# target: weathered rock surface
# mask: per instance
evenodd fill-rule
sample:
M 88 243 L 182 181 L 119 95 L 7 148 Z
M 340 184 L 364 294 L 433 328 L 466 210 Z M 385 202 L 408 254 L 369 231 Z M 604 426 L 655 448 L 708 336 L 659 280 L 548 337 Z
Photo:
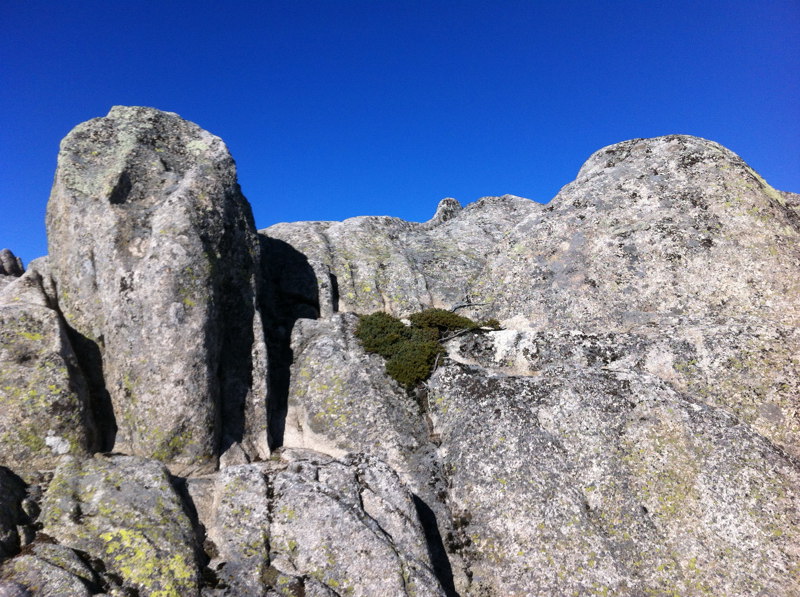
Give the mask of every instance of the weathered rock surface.
M 34 595 L 45 597 L 61 597 L 65 596 L 84 597 L 99 593 L 103 586 L 103 581 L 87 563 L 74 551 L 63 546 L 45 543 L 40 543 L 31 547 L 30 551 L 16 558 L 3 567 L 2 574 L 10 581 L 22 587 L 29 587 Z
M 800 212 L 734 154 L 716 143 L 693 137 L 671 136 L 628 141 L 595 152 L 581 169 L 576 180 L 565 187 L 548 207 L 524 219 L 502 240 L 473 290 L 487 305 L 485 310 L 502 319 L 520 316 L 532 327 L 579 325 L 623 330 L 676 316 L 719 321 L 751 315 L 762 320 L 797 325 L 800 312 L 800 280 L 797 275 L 799 258 Z
M 365 595 L 445 595 L 431 567 L 427 545 L 412 498 L 392 469 L 374 458 L 355 455 L 336 461 L 321 455 L 294 455 L 290 454 L 290 465 L 273 480 L 274 496 L 271 545 L 277 554 L 272 564 L 280 574 L 309 576 L 324 584 L 338 594 Z
M 44 497 L 40 520 L 43 532 L 63 546 L 78 550 L 103 563 L 112 580 L 118 579 L 123 586 L 147 595 L 198 595 L 200 578 L 196 540 L 193 525 L 185 512 L 183 503 L 171 484 L 168 472 L 159 462 L 131 456 L 97 457 L 87 459 L 67 458 L 56 471 Z
M 22 584 L 12 581 L 6 581 L 0 580 L 0 597 L 30 597 L 31 595 L 30 591 Z
M 659 355 L 651 353 L 651 369 L 661 357 L 660 375 L 706 402 L 731 411 L 796 456 L 800 456 L 800 423 L 797 384 L 800 371 L 800 336 L 796 333 L 800 308 L 800 210 L 787 196 L 772 189 L 735 154 L 712 142 L 692 137 L 672 136 L 627 142 L 597 151 L 545 210 L 519 223 L 500 244 L 472 291 L 477 303 L 487 303 L 480 311 L 526 329 L 577 329 L 599 334 L 622 332 L 645 338 L 672 338 L 672 347 Z
M 323 311 L 351 311 L 363 314 L 383 310 L 396 315 L 406 315 L 427 306 L 450 307 L 467 299 L 473 284 L 485 265 L 488 253 L 512 226 L 530 214 L 539 212 L 543 206 L 521 198 L 507 195 L 502 197 L 486 197 L 462 209 L 455 199 L 443 199 L 434 218 L 425 224 L 407 222 L 396 218 L 367 216 L 349 219 L 342 222 L 303 222 L 278 224 L 259 232 L 262 236 L 283 241 L 307 259 L 320 288 L 334 287 L 331 297 L 306 283 L 304 288 L 290 280 L 298 269 L 281 268 L 277 275 L 279 287 L 291 288 L 290 292 Z
M 477 318 L 503 318 L 507 331 L 461 337 L 448 346 L 452 363 L 435 375 L 423 404 L 432 423 L 428 438 L 440 445 L 434 462 L 447 478 L 446 502 L 453 520 L 447 548 L 463 557 L 471 582 L 462 592 L 483 595 L 570 593 L 792 594 L 800 539 L 787 529 L 797 523 L 800 376 L 798 210 L 792 194 L 775 192 L 734 154 L 703 139 L 677 136 L 623 143 L 597 152 L 548 207 L 533 206 L 501 228 L 505 235 L 485 244 L 470 277 L 443 269 L 430 276 L 460 283 L 459 292 L 433 294 L 406 288 L 414 306 L 363 294 L 339 293 L 340 310 L 384 310 L 402 315 L 418 307 L 475 304 L 465 311 Z M 286 438 L 335 454 L 345 445 L 369 450 L 365 437 L 374 434 L 374 451 L 396 436 L 381 432 L 386 420 L 396 435 L 398 409 L 388 416 L 375 410 L 392 392 L 374 391 L 384 398 L 368 400 L 373 383 L 342 383 L 350 379 L 379 377 L 346 344 L 337 316 L 324 322 L 299 321 L 295 326 Z M 406 283 L 431 266 L 407 248 L 415 237 L 457 225 L 473 205 L 420 229 L 391 219 L 361 218 L 340 223 L 303 223 L 275 226 L 261 233 L 282 239 L 310 260 L 325 263 L 338 283 L 353 272 L 394 271 Z M 347 425 L 357 403 L 364 403 L 361 426 Z M 398 250 L 387 234 L 404 235 Z M 404 465 L 386 456 L 400 472 Z M 473 242 L 480 236 L 461 230 Z
M 354 314 L 334 314 L 329 320 L 299 319 L 295 325 L 291 348 L 294 356 L 282 444 L 286 447 L 305 448 L 340 457 L 348 453 L 369 453 L 389 463 L 413 494 L 418 517 L 426 521 L 427 538 L 436 571 L 446 588 L 452 588 L 454 570 L 457 581 L 462 570 L 457 556 L 448 561 L 442 539 L 451 533 L 450 517 L 443 498 L 447 489 L 424 415 L 418 402 L 386 375 L 384 363 L 380 357 L 366 354 L 354 334 L 358 319 Z
M 200 479 L 190 482 L 189 490 L 205 528 L 213 557 L 208 564 L 225 588 L 222 594 L 241 596 L 314 594 L 319 595 L 444 595 L 433 571 L 428 546 L 412 497 L 393 470 L 384 463 L 372 457 L 349 455 L 340 460 L 309 450 L 282 449 L 279 460 L 227 467 L 212 479 Z
M 442 442 L 440 453 L 450 486 L 449 505 L 459 520 L 458 542 L 472 574 L 471 592 L 478 594 L 647 594 L 792 594 L 800 540 L 797 506 L 800 495 L 800 473 L 796 461 L 728 413 L 701 404 L 652 376 L 602 368 L 547 369 L 537 376 L 505 376 L 489 370 L 455 364 L 438 370 L 431 381 L 430 414 Z
M 21 276 L 24 272 L 23 262 L 8 249 L 2 249 L 0 252 L 0 290 L 10 283 L 12 278 Z
M 102 374 L 117 422 L 115 449 L 164 460 L 176 471 L 213 470 L 219 452 L 242 440 L 246 402 L 260 398 L 251 395 L 253 350 L 264 340 L 254 336 L 259 250 L 250 208 L 237 186 L 235 165 L 222 140 L 175 115 L 146 108 L 114 107 L 107 116 L 80 124 L 63 140 L 47 215 L 50 256 L 60 307 L 67 322 L 102 354 Z
M 0 254 L 0 465 L 0 534 L 0 595 L 324 596 L 361 595 L 796 595 L 800 544 L 800 195 L 775 191 L 734 154 L 710 141 L 681 135 L 629 141 L 597 151 L 547 207 L 513 196 L 485 198 L 463 208 L 454 198 L 441 201 L 432 220 L 420 224 L 384 217 L 275 225 L 257 234 L 223 142 L 174 115 L 149 109 L 117 107 L 108 116 L 79 126 L 64 140 L 48 215 L 51 255 L 23 271 L 10 251 Z M 504 330 L 463 333 L 445 343 L 446 353 L 429 382 L 407 393 L 386 375 L 382 358 L 365 353 L 354 336 L 357 314 L 383 310 L 401 316 L 435 305 L 480 319 L 500 318 Z
M 35 260 L 26 273 L 0 291 L 0 463 L 20 471 L 53 469 L 62 454 L 86 455 L 95 447 L 96 435 L 87 384 L 80 369 L 65 327 L 59 313 L 48 306 L 53 302 L 45 290 L 48 286 L 46 261 Z

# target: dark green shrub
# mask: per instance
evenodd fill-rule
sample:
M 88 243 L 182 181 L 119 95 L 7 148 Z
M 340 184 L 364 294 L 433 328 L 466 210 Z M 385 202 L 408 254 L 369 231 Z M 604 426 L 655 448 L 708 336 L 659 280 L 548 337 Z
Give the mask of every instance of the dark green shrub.
M 396 353 L 400 344 L 408 341 L 411 336 L 409 329 L 398 319 L 386 313 L 379 312 L 364 316 L 361 316 L 355 334 L 366 351 L 379 354 L 388 359 Z
M 416 327 L 412 325 L 412 326 L 405 328 L 408 330 L 410 339 L 414 342 L 433 342 L 438 343 L 440 339 L 440 333 L 438 329 L 431 327 Z
M 437 308 L 431 308 L 409 316 L 412 325 L 421 328 L 435 328 L 442 332 L 450 332 L 460 330 L 470 330 L 479 327 L 476 323 L 470 319 L 459 315 L 451 311 Z
M 416 342 L 412 341 L 402 345 L 396 354 L 389 359 L 386 364 L 386 372 L 402 386 L 407 390 L 411 390 L 418 384 L 426 380 L 431 374 L 437 356 L 445 351 L 438 342 L 429 341 L 425 342 Z
M 489 328 L 496 331 L 501 329 L 501 325 L 499 321 L 495 317 L 487 320 L 480 323 L 479 327 L 485 328 Z
M 463 330 L 475 330 L 482 327 L 471 320 L 444 309 L 427 309 L 409 316 L 412 325 L 406 326 L 397 318 L 382 312 L 361 316 L 355 334 L 367 352 L 379 354 L 387 359 L 386 372 L 408 391 L 431 376 L 437 357 L 445 352 L 439 341 L 444 335 Z M 497 320 L 491 320 L 484 325 L 490 327 L 499 326 Z

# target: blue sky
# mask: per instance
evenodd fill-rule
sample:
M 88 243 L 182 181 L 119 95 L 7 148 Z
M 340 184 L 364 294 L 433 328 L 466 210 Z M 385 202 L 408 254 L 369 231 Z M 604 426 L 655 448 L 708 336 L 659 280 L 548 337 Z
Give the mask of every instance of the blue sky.
M 26 261 L 46 253 L 44 218 L 60 140 L 79 122 L 106 114 L 112 104 L 145 105 L 176 112 L 224 139 L 237 162 L 241 186 L 251 203 L 259 229 L 280 221 L 345 218 L 357 215 L 392 215 L 419 222 L 430 218 L 439 199 L 451 195 L 465 204 L 483 196 L 510 193 L 545 202 L 574 177 L 583 161 L 600 147 L 630 138 L 685 132 L 718 141 L 741 155 L 776 188 L 800 192 L 800 1 L 727 1 L 469 1 L 293 0 L 279 1 L 74 1 L 2 0 L 0 10 L 0 248 L 9 247 Z

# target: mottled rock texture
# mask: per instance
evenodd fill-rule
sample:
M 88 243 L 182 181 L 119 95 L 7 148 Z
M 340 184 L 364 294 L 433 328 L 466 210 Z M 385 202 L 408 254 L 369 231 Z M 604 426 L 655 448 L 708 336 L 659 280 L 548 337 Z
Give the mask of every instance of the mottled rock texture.
M 168 463 L 176 471 L 213 470 L 219 451 L 244 438 L 244 407 L 252 398 L 253 347 L 264 341 L 254 335 L 259 252 L 251 211 L 237 184 L 235 165 L 222 140 L 175 115 L 146 108 L 114 107 L 107 116 L 78 125 L 62 142 L 47 217 L 50 257 L 60 308 L 68 324 L 102 355 L 102 376 L 113 407 L 117 428 L 114 446 L 117 450 L 156 458 Z
M 715 143 L 694 137 L 671 136 L 622 143 L 597 151 L 581 169 L 576 180 L 565 187 L 546 209 L 520 222 L 500 243 L 472 291 L 477 303 L 486 303 L 479 312 L 514 322 L 509 326 L 535 330 L 576 328 L 594 333 L 624 333 L 663 347 L 633 356 L 649 362 L 649 369 L 704 402 L 723 407 L 796 456 L 800 456 L 800 418 L 798 412 L 800 285 L 800 212 L 797 202 L 771 188 L 735 154 Z
M 24 272 L 23 262 L 8 249 L 2 249 L 0 252 L 0 276 L 11 276 L 16 277 L 21 276 Z
M 428 422 L 428 442 L 417 436 L 418 445 L 436 448 L 433 467 L 418 467 L 435 483 L 444 473 L 449 524 L 439 523 L 449 553 L 457 591 L 478 595 L 536 594 L 794 594 L 800 538 L 796 535 L 800 417 L 800 337 L 797 326 L 800 268 L 798 205 L 793 194 L 776 192 L 735 155 L 715 143 L 691 137 L 673 136 L 622 143 L 596 152 L 572 182 L 546 208 L 509 198 L 485 199 L 462 210 L 454 209 L 422 226 L 382 218 L 358 218 L 340 223 L 280 224 L 261 233 L 287 242 L 303 255 L 326 265 L 339 289 L 339 310 L 384 310 L 401 315 L 427 305 L 455 308 L 478 319 L 498 317 L 506 330 L 462 336 L 448 344 L 449 357 L 417 399 Z M 397 437 L 399 408 L 380 410 L 393 390 L 376 390 L 381 399 L 367 398 L 375 382 L 351 384 L 352 378 L 373 378 L 369 358 L 348 342 L 335 316 L 327 321 L 295 324 L 286 439 L 334 453 L 343 448 L 382 452 L 399 471 L 403 442 Z M 482 236 L 466 224 L 488 207 L 501 211 L 509 203 L 499 234 L 488 237 L 467 269 L 456 259 L 452 270 L 431 270 L 432 262 L 409 249 L 419 237 L 445 262 L 449 256 L 431 238 L 452 227 L 476 244 Z M 404 284 L 411 301 L 402 305 L 383 289 Z M 458 283 L 458 292 L 430 292 L 435 280 Z M 409 396 L 405 409 L 417 407 Z
M 388 217 L 359 217 L 339 222 L 302 222 L 278 224 L 259 232 L 262 236 L 287 243 L 307 260 L 315 274 L 322 269 L 332 278 L 332 284 L 322 276 L 316 275 L 319 288 L 334 286 L 332 296 L 308 286 L 303 290 L 285 279 L 296 273 L 283 267 L 278 275 L 279 287 L 291 286 L 304 301 L 324 311 L 332 307 L 326 303 L 332 301 L 333 310 L 367 313 L 381 311 L 403 316 L 429 306 L 448 307 L 466 301 L 473 285 L 486 263 L 487 256 L 510 228 L 525 217 L 540 212 L 543 206 L 521 198 L 508 195 L 501 197 L 486 197 L 462 209 L 455 199 L 442 199 L 433 219 L 426 223 L 419 224 Z
M 46 260 L 35 260 L 27 272 L 0 291 L 0 462 L 21 472 L 54 468 L 59 457 L 64 454 L 87 455 L 96 445 L 96 433 L 87 384 L 69 339 L 66 327 L 58 312 L 50 307 L 52 301 L 47 292 L 48 285 Z
M 666 317 L 723 321 L 750 316 L 772 323 L 797 324 L 800 313 L 800 278 L 796 275 L 799 261 L 800 210 L 768 185 L 736 155 L 716 143 L 693 137 L 670 136 L 628 141 L 595 152 L 581 169 L 575 181 L 563 188 L 547 207 L 521 221 L 500 243 L 475 285 L 476 296 L 489 303 L 484 310 L 502 319 L 521 315 L 529 327 L 577 325 L 621 330 L 657 322 Z
M 64 140 L 48 214 L 51 255 L 23 269 L 9 251 L 0 258 L 0 595 L 236 596 L 455 595 L 481 597 L 573 595 L 797 596 L 800 566 L 800 198 L 774 190 L 733 153 L 710 141 L 682 135 L 629 141 L 597 151 L 547 207 L 515 196 L 487 197 L 465 207 L 448 197 L 425 224 L 372 216 L 334 222 L 279 224 L 257 233 L 223 142 L 173 114 L 118 106 L 108 116 L 80 125 Z M 460 332 L 449 337 L 430 381 L 408 390 L 387 376 L 383 357 L 366 353 L 354 334 L 359 315 L 382 310 L 404 318 L 426 307 L 449 308 L 478 320 L 500 319 L 503 329 Z
M 797 506 L 800 495 L 800 474 L 795 460 L 728 413 L 699 403 L 651 376 L 597 367 L 546 370 L 537 376 L 497 376 L 480 367 L 450 365 L 437 371 L 431 382 L 431 417 L 441 438 L 440 456 L 449 481 L 449 508 L 460 518 L 457 541 L 472 574 L 472 594 L 647 594 L 791 594 L 800 541 Z
M 413 494 L 418 516 L 426 522 L 427 538 L 434 566 L 447 588 L 452 584 L 453 565 L 459 571 L 460 561 L 455 555 L 448 561 L 442 539 L 452 532 L 450 516 L 443 498 L 447 488 L 425 417 L 418 403 L 386 375 L 384 363 L 380 357 L 366 354 L 353 334 L 358 318 L 351 314 L 337 314 L 326 320 L 301 319 L 296 323 L 292 340 L 293 365 L 283 440 L 283 446 L 310 449 L 339 457 L 349 453 L 367 453 L 379 457 L 393 468 Z
M 68 459 L 56 469 L 44 498 L 40 522 L 44 533 L 62 545 L 86 553 L 90 557 L 103 562 L 107 570 L 121 585 L 148 595 L 196 595 L 199 591 L 198 551 L 193 526 L 163 464 L 133 456 L 97 457 L 87 459 Z
M 350 455 L 340 460 L 312 451 L 287 449 L 282 452 L 280 460 L 225 468 L 214 480 L 213 504 L 202 509 L 206 512 L 205 524 L 216 556 L 209 564 L 228 587 L 230 595 L 302 594 L 302 590 L 335 595 L 445 595 L 432 570 L 428 548 L 412 497 L 389 466 L 371 457 Z
M 103 587 L 102 579 L 84 560 L 78 553 L 64 546 L 45 543 L 40 543 L 32 546 L 28 552 L 16 558 L 3 567 L 3 573 L 7 579 L 24 587 L 30 587 L 34 595 L 45 597 L 61 597 L 65 596 L 84 597 L 99 593 Z

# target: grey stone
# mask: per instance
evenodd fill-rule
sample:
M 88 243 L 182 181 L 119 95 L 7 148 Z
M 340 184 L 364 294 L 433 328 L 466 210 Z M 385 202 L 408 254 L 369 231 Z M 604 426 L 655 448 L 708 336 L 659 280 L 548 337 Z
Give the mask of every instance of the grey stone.
M 424 415 L 417 400 L 408 394 L 393 380 L 387 377 L 383 360 L 379 356 L 366 354 L 354 334 L 358 319 L 354 314 L 336 314 L 325 320 L 301 319 L 295 324 L 291 347 L 294 357 L 282 446 L 311 449 L 339 458 L 350 452 L 366 452 L 388 463 L 413 493 L 418 515 L 425 519 L 436 570 L 440 577 L 449 579 L 454 575 L 459 576 L 460 564 L 456 556 L 448 563 L 442 539 L 452 532 L 449 513 L 442 498 L 447 489 Z
M 0 580 L 0 597 L 31 597 L 30 591 L 23 585 L 17 582 Z
M 385 311 L 402 316 L 429 306 L 450 308 L 469 299 L 472 285 L 485 265 L 487 256 L 509 228 L 530 214 L 541 210 L 541 206 L 526 199 L 508 195 L 501 197 L 486 197 L 462 209 L 454 199 L 446 199 L 441 202 L 433 219 L 423 225 L 387 217 L 359 217 L 339 222 L 303 222 L 278 224 L 259 232 L 268 239 L 282 241 L 295 250 L 294 264 L 305 258 L 309 264 L 323 264 L 331 274 L 335 290 L 331 306 L 324 306 L 326 292 L 315 297 L 316 287 L 322 288 L 331 285 L 316 265 L 305 292 L 296 292 L 304 301 L 312 304 L 321 300 L 320 310 L 364 312 Z M 299 287 L 290 281 L 298 271 L 278 265 L 287 259 L 277 251 L 266 254 L 278 269 L 278 287 Z
M 274 500 L 270 530 L 273 567 L 281 574 L 310 577 L 332 589 L 337 594 L 366 595 L 444 595 L 440 585 L 432 570 L 424 534 L 418 519 L 412 498 L 392 469 L 374 458 L 352 454 L 339 461 L 316 454 L 289 451 L 285 456 L 290 462 L 285 471 L 275 475 L 272 485 Z
M 22 555 L 12 560 L 3 566 L 3 574 L 16 583 L 29 589 L 32 594 L 38 597 L 61 597 L 67 595 L 77 597 L 88 597 L 93 595 L 80 578 L 56 565 L 46 560 L 29 555 Z
M 118 575 L 126 587 L 137 590 L 144 594 L 199 595 L 198 548 L 193 526 L 184 509 L 184 505 L 172 486 L 168 472 L 161 463 L 132 456 L 98 456 L 87 459 L 66 458 L 56 471 L 44 497 L 40 520 L 44 532 L 64 546 L 81 551 L 103 562 L 108 571 Z
M 24 272 L 24 268 L 21 259 L 17 257 L 8 249 L 2 249 L 0 252 L 0 276 L 20 277 Z
M 464 207 L 448 197 L 425 224 L 384 217 L 278 224 L 256 234 L 223 142 L 172 114 L 118 106 L 108 116 L 79 126 L 64 140 L 48 216 L 51 253 L 20 276 L 0 272 L 1 393 L 0 430 L 17 432 L 36 419 L 77 434 L 71 456 L 19 449 L 20 439 L 0 444 L 0 458 L 15 470 L 0 478 L 0 556 L 4 558 L 0 591 L 27 591 L 34 574 L 68 594 L 275 595 L 557 595 L 566 594 L 795 595 L 800 541 L 800 402 L 800 195 L 774 190 L 736 155 L 711 141 L 681 135 L 628 141 L 597 151 L 547 207 L 513 196 L 487 197 Z M 429 382 L 408 393 L 387 377 L 381 357 L 365 354 L 355 337 L 356 313 L 384 311 L 403 317 L 428 306 L 453 309 L 477 319 L 501 318 L 504 330 L 464 333 L 444 344 L 447 352 Z M 69 419 L 55 417 L 46 399 L 33 412 L 25 393 L 42 386 L 34 371 L 50 362 L 59 365 L 46 384 L 70 392 Z M 37 520 L 44 534 L 31 543 L 37 491 L 61 458 Z M 149 457 L 111 455 L 85 459 L 85 452 L 115 448 Z M 56 444 L 40 424 L 32 437 Z M 150 457 L 165 461 L 179 479 Z
M 39 270 L 46 269 L 46 263 L 33 262 L 26 273 L 0 291 L 0 462 L 20 471 L 47 470 L 55 467 L 62 454 L 84 455 L 94 448 L 97 435 L 87 383 L 82 374 L 65 326 L 58 312 L 50 308 L 51 300 L 46 291 L 49 283 Z
M 703 405 L 650 375 L 573 366 L 564 376 L 547 369 L 537 376 L 509 376 L 474 366 L 452 364 L 438 370 L 431 381 L 430 415 L 441 440 L 440 454 L 450 487 L 448 500 L 458 531 L 454 545 L 468 563 L 472 582 L 469 594 L 665 594 L 791 594 L 795 584 L 792 573 L 800 538 L 796 506 L 800 493 L 800 471 L 795 460 L 725 411 Z
M 264 581 L 269 566 L 270 548 L 270 499 L 267 477 L 259 467 L 245 464 L 226 468 L 217 475 L 214 485 L 213 501 L 210 517 L 206 519 L 207 537 L 215 545 L 215 553 L 209 565 L 213 569 L 218 569 L 217 575 L 229 588 L 232 595 L 249 595 L 255 597 L 266 595 L 267 587 Z
M 576 180 L 565 187 L 548 207 L 522 220 L 501 241 L 473 289 L 476 298 L 487 303 L 483 311 L 504 320 L 517 317 L 528 327 L 536 329 L 568 325 L 625 331 L 676 317 L 714 321 L 751 316 L 763 321 L 798 325 L 800 299 L 798 276 L 800 221 L 785 199 L 734 154 L 716 143 L 693 137 L 671 136 L 628 141 L 597 151 L 581 169 Z
M 112 404 L 117 428 L 115 450 L 162 459 L 177 473 L 214 470 L 219 452 L 242 438 L 246 403 L 266 398 L 253 395 L 251 386 L 252 352 L 260 340 L 254 338 L 259 252 L 251 211 L 237 184 L 235 165 L 222 140 L 173 114 L 150 109 L 116 106 L 106 116 L 79 125 L 63 140 L 47 215 L 50 257 L 60 307 L 67 321 L 102 357 L 103 379 Z
M 50 597 L 74 596 L 79 597 L 96 594 L 102 582 L 98 575 L 72 550 L 63 546 L 46 543 L 34 544 L 28 552 L 9 561 L 2 568 L 2 574 L 8 579 L 28 588 L 35 596 Z
M 434 524 L 445 538 L 454 570 L 464 565 L 468 580 L 454 583 L 463 594 L 480 595 L 590 593 L 791 594 L 798 486 L 798 319 L 800 263 L 796 240 L 800 226 L 795 196 L 775 191 L 730 151 L 702 139 L 676 136 L 627 142 L 598 151 L 547 208 L 517 200 L 508 212 L 509 198 L 486 199 L 420 226 L 390 218 L 357 218 L 343 222 L 281 224 L 261 232 L 271 239 L 281 239 L 296 251 L 295 262 L 327 264 L 340 293 L 331 310 L 366 312 L 381 309 L 398 315 L 429 306 L 461 307 L 476 319 L 501 317 L 506 331 L 464 335 L 448 344 L 449 360 L 418 396 L 427 415 L 415 411 L 381 371 L 381 359 L 364 355 L 352 337 L 353 321 L 339 315 L 293 321 L 285 442 L 339 455 L 348 450 L 368 451 L 384 457 L 413 488 L 427 475 L 435 489 L 444 471 L 446 507 L 436 509 Z M 440 447 L 428 466 L 418 464 L 433 442 Z M 453 254 L 443 248 L 447 230 L 457 238 Z M 314 284 L 296 299 L 314 305 Z M 770 504 L 767 495 L 781 495 L 777 505 Z M 428 416 L 428 430 L 416 425 Z
M 391 468 L 373 457 L 348 455 L 339 460 L 317 452 L 285 448 L 278 458 L 267 462 L 229 467 L 217 474 L 212 486 L 206 484 L 204 489 L 194 488 L 195 501 L 206 502 L 197 509 L 215 554 L 209 565 L 228 588 L 228 595 L 304 594 L 309 595 L 444 595 L 433 571 L 426 539 L 411 495 Z

